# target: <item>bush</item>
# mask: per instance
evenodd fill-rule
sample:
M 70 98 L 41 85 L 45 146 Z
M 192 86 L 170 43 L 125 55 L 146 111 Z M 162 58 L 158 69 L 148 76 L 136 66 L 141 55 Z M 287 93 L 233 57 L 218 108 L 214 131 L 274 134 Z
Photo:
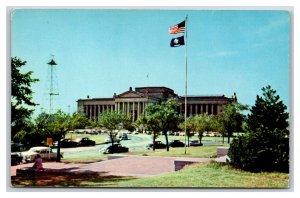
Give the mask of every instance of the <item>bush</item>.
M 263 97 L 257 96 L 255 104 L 250 110 L 250 114 L 247 119 L 247 127 L 250 132 L 243 136 L 236 139 L 231 143 L 228 155 L 231 159 L 231 163 L 236 167 L 242 168 L 242 169 L 256 172 L 263 171 L 278 171 L 289 172 L 289 131 L 288 127 L 289 125 L 288 121 L 289 115 L 287 111 L 286 113 L 287 108 L 280 99 L 279 95 L 276 95 L 276 91 L 271 88 L 271 86 L 268 86 L 262 89 L 263 93 Z
M 278 138 L 274 136 L 268 139 L 263 139 L 262 137 L 255 135 L 246 134 L 246 135 L 233 140 L 230 146 L 228 154 L 231 160 L 231 164 L 235 167 L 241 168 L 241 169 L 254 172 L 267 171 L 272 171 L 289 172 L 289 138 Z

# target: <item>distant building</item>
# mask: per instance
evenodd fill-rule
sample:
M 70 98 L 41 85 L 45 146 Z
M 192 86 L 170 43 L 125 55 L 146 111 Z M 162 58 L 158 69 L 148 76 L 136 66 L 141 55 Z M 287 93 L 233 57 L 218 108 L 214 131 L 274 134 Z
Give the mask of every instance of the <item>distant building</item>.
M 125 113 L 131 117 L 134 122 L 137 118 L 141 115 L 148 103 L 154 103 L 171 98 L 177 98 L 179 103 L 178 112 L 182 115 L 184 115 L 185 105 L 185 96 L 178 96 L 172 89 L 165 87 L 137 87 L 133 91 L 131 86 L 128 91 L 125 92 L 118 95 L 116 94 L 111 98 L 94 98 L 80 99 L 77 101 L 78 105 L 78 112 L 85 114 L 89 118 L 93 120 L 97 120 L 99 115 L 104 111 L 109 110 L 114 110 Z M 222 112 L 223 106 L 236 99 L 236 94 L 230 98 L 223 96 L 225 95 L 207 96 L 187 96 L 187 116 L 191 116 L 200 114 L 205 113 L 212 114 L 216 115 Z

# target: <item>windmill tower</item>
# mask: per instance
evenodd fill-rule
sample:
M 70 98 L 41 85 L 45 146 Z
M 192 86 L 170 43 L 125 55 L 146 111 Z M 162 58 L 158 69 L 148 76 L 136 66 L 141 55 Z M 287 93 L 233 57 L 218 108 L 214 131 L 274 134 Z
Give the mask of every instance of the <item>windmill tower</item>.
M 59 95 L 59 93 L 55 93 L 54 90 L 54 77 L 53 79 L 54 75 L 54 71 L 56 70 L 54 70 L 57 64 L 54 60 L 54 55 L 50 55 L 53 57 L 51 57 L 51 61 L 47 63 L 49 65 L 50 69 L 50 84 L 49 95 L 50 103 L 49 110 L 49 114 L 52 115 L 53 111 L 53 96 Z

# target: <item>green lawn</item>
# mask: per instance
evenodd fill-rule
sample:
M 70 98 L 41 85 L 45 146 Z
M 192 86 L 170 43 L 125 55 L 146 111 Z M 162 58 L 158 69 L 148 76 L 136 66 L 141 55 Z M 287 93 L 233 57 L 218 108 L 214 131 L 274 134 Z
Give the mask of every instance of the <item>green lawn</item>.
M 112 185 L 112 187 L 152 187 L 156 188 L 161 187 L 169 187 L 186 188 L 190 187 L 199 188 L 289 188 L 289 175 L 285 173 L 252 173 L 239 170 L 233 168 L 227 165 L 222 165 L 218 163 L 213 162 L 211 163 L 205 163 L 192 165 L 183 169 L 183 170 L 172 173 L 165 174 L 160 176 L 151 177 L 135 179 L 119 182 Z
M 100 144 L 104 143 L 106 138 L 107 138 L 107 135 L 105 134 L 92 135 L 88 134 L 79 134 L 67 133 L 65 137 L 65 138 L 69 138 L 73 140 L 75 140 L 77 138 L 87 137 L 96 142 L 96 144 Z
M 51 174 L 38 177 L 12 177 L 12 185 L 21 187 L 25 186 L 46 187 L 107 187 L 130 188 L 139 188 L 143 187 L 156 188 L 234 188 L 232 189 L 241 188 L 289 188 L 289 175 L 285 173 L 252 173 L 234 169 L 227 165 L 212 162 L 210 163 L 204 163 L 191 165 L 179 171 L 151 177 L 140 178 L 116 176 L 110 176 L 98 174 L 91 174 L 83 173 L 73 174 L 64 173 L 56 175 Z
M 170 148 L 169 152 L 166 151 L 166 149 L 156 149 L 154 152 L 153 150 L 137 151 L 130 152 L 127 154 L 136 155 L 151 156 L 178 157 L 193 157 L 210 158 L 214 158 L 216 157 L 216 153 L 217 147 L 222 146 L 228 146 L 228 144 L 221 144 L 217 145 L 208 146 L 194 147 L 187 147 L 186 150 L 186 155 L 185 153 L 185 149 L 184 147 L 176 148 Z

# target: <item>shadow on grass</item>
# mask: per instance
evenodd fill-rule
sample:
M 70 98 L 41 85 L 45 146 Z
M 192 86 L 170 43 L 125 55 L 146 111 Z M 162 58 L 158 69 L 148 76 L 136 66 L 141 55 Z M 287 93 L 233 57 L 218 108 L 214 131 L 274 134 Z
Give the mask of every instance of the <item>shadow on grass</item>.
M 117 183 L 123 181 L 131 180 L 136 178 L 132 177 L 107 175 L 104 171 L 103 173 L 88 171 L 83 172 L 50 172 L 46 174 L 43 174 L 32 176 L 25 175 L 21 176 L 11 176 L 11 183 L 12 187 L 102 187 L 113 186 Z

